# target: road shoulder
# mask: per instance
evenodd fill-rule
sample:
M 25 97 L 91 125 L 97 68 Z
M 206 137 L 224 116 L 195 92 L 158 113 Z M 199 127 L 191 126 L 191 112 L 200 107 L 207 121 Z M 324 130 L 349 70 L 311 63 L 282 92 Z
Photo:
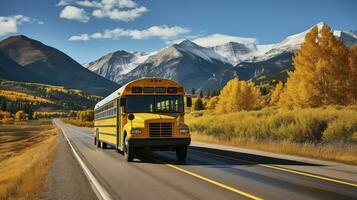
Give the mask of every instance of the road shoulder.
M 87 199 L 85 200 L 97 199 L 96 195 L 93 191 L 90 184 L 87 179 L 80 166 L 74 156 L 66 140 L 62 134 L 60 134 L 58 147 L 55 154 L 53 162 L 50 164 L 47 176 L 46 177 L 44 191 L 41 199 Z

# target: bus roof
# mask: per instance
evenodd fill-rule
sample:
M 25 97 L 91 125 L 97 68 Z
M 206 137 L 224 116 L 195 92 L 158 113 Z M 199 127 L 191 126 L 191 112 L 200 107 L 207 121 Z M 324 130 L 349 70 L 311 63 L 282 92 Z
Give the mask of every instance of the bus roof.
M 96 109 L 112 101 L 120 96 L 125 95 L 125 91 L 126 87 L 132 84 L 138 84 L 142 83 L 144 84 L 151 80 L 160 80 L 160 84 L 161 82 L 162 81 L 165 85 L 165 83 L 168 84 L 173 85 L 177 87 L 183 87 L 175 81 L 163 78 L 149 77 L 151 78 L 146 77 L 142 77 L 144 78 L 134 80 L 130 82 L 129 82 L 118 89 L 106 97 L 95 105 L 94 109 Z M 166 84 L 165 86 L 167 86 Z

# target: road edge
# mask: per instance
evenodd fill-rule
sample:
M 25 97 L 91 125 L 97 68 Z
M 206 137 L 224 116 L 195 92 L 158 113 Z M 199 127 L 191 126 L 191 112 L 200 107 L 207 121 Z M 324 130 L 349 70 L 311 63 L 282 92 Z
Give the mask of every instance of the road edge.
M 66 134 L 63 128 L 57 125 L 57 123 L 54 119 L 54 124 L 59 128 L 60 128 L 62 133 L 67 141 L 73 153 L 81 167 L 89 182 L 95 194 L 97 195 L 98 199 L 105 200 L 112 200 L 111 196 L 109 194 L 99 182 L 93 174 L 85 164 L 76 151 L 73 146 Z

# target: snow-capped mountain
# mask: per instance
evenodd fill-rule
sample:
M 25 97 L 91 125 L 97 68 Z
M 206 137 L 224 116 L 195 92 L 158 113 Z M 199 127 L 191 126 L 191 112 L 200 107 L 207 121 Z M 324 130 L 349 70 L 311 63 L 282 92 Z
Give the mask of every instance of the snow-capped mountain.
M 108 54 L 102 57 L 97 60 L 84 65 L 85 67 L 94 72 L 110 80 L 117 82 L 121 75 L 125 74 L 129 72 L 135 68 L 140 64 L 146 60 L 150 55 L 150 53 L 142 52 L 136 52 L 130 53 L 124 50 L 120 50 L 115 52 Z
M 229 79 L 233 77 L 233 67 L 228 63 L 221 60 L 224 59 L 211 49 L 204 48 L 188 40 L 165 48 L 153 55 L 149 56 L 149 58 L 130 72 L 124 75 L 118 83 L 123 84 L 131 80 L 143 77 L 162 77 L 179 81 L 184 84 L 187 89 L 194 87 L 198 89 L 218 89 Z
M 306 34 L 311 30 L 312 27 L 305 31 L 287 37 L 280 42 L 273 44 L 258 44 L 256 39 L 252 38 L 233 37 L 229 37 L 224 40 L 218 39 L 221 35 L 215 34 L 205 38 L 199 38 L 192 41 L 188 40 L 184 40 L 179 43 L 168 46 L 158 51 L 149 53 L 137 52 L 130 53 L 125 51 L 116 51 L 105 56 L 84 66 L 106 78 L 123 85 L 128 81 L 145 76 L 148 77 L 154 76 L 159 77 L 163 77 L 180 81 L 185 85 L 187 89 L 194 87 L 198 89 L 218 89 L 229 79 L 236 73 L 240 79 L 247 80 L 251 79 L 257 82 L 268 81 L 272 79 L 282 79 L 286 78 L 286 70 L 293 70 L 292 61 L 292 56 L 298 49 L 303 42 Z M 357 44 L 357 33 L 353 31 L 341 31 L 335 30 L 334 35 L 343 40 L 346 45 Z M 321 30 L 323 23 L 319 23 L 315 25 Z

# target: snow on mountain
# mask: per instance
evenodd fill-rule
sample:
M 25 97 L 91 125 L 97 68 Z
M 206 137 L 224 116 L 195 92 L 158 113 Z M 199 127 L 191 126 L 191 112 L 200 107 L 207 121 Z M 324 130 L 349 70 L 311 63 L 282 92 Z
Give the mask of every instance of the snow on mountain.
M 83 66 L 96 73 L 110 80 L 115 81 L 123 75 L 129 72 L 145 61 L 148 57 L 154 53 L 139 52 L 135 52 L 131 53 L 126 51 L 120 50 L 106 55 L 102 57 L 97 60 L 83 65 Z
M 211 61 L 212 61 L 212 59 L 220 60 L 223 62 L 227 62 L 227 60 L 223 57 L 217 53 L 217 52 L 210 48 L 203 47 L 189 40 L 185 40 L 181 42 L 181 43 L 173 45 L 174 47 L 178 49 L 186 52 L 190 52 L 192 54 L 200 57 L 206 60 Z
M 248 80 L 250 79 L 254 80 L 258 78 L 265 77 L 279 78 L 289 70 L 293 69 L 291 61 L 292 56 L 303 42 L 306 34 L 311 30 L 312 27 L 307 30 L 287 37 L 280 42 L 272 44 L 258 44 L 257 40 L 253 38 L 238 37 L 219 34 L 215 34 L 205 37 L 194 39 L 193 41 L 187 40 L 182 40 L 178 43 L 166 47 L 158 51 L 149 53 L 141 52 L 135 52 L 117 51 L 104 56 L 97 60 L 84 65 L 89 69 L 117 83 L 121 83 L 145 76 L 158 76 L 178 80 L 184 83 L 189 87 L 202 88 L 213 88 L 225 83 L 226 79 L 231 77 L 234 70 L 240 78 Z M 334 35 L 343 40 L 346 45 L 357 44 L 357 32 L 351 31 L 341 31 L 335 30 Z M 323 23 L 319 23 L 315 25 L 321 30 Z

